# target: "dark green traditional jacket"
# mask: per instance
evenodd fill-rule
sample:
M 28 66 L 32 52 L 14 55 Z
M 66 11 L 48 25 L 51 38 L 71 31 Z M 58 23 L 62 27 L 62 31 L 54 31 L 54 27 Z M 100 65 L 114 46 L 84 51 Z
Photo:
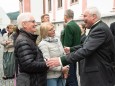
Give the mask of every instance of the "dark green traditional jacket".
M 81 44 L 80 43 L 81 31 L 79 27 L 76 23 L 76 22 L 72 20 L 72 21 L 69 22 L 66 26 L 64 30 L 62 35 L 61 36 L 61 41 L 63 46 L 70 47 L 77 45 Z

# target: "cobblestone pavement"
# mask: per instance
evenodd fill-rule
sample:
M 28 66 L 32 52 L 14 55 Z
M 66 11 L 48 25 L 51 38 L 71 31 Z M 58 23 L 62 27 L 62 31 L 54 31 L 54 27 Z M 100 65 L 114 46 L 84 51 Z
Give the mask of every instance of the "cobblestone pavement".
M 2 78 L 3 76 L 3 71 L 2 60 L 3 52 L 3 48 L 0 44 L 0 86 L 14 86 L 14 79 L 3 80 Z

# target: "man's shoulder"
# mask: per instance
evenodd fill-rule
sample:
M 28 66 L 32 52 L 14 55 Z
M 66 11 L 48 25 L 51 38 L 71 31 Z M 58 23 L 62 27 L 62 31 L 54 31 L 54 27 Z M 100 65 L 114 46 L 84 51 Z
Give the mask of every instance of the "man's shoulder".
M 77 30 L 77 32 L 80 31 L 81 31 L 80 28 L 76 22 L 72 20 L 72 21 L 67 24 L 67 28 L 69 28 L 71 30 L 76 32 Z
M 71 20 L 67 25 L 75 24 L 77 23 L 73 20 Z
M 17 40 L 21 40 L 25 39 L 25 36 L 24 36 L 20 34 L 19 34 L 17 38 Z
M 110 23 L 113 24 L 115 24 L 115 22 Z
M 115 26 L 115 22 L 113 22 L 109 25 L 111 26 Z
M 74 27 L 76 27 L 74 26 L 78 27 L 78 24 L 73 20 L 71 21 L 66 25 Z
M 16 43 L 25 43 L 25 42 L 29 44 L 30 43 L 28 38 L 26 36 L 20 35 L 19 35 L 16 40 Z
M 39 44 L 38 46 L 42 46 L 47 44 L 48 42 L 44 40 L 42 40 Z

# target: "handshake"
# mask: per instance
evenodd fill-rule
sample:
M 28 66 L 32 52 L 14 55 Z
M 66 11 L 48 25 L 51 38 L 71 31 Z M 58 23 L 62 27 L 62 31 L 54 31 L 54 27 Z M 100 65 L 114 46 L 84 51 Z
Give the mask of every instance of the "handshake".
M 68 76 L 69 68 L 68 64 L 66 67 L 65 65 L 62 69 L 63 78 L 66 79 Z
M 62 64 L 61 59 L 60 58 L 62 57 L 52 57 L 54 58 L 45 59 L 46 63 L 46 65 L 50 68 L 56 67 L 57 66 L 61 66 Z M 66 54 L 69 54 L 70 52 L 70 47 L 65 47 L 64 50 Z

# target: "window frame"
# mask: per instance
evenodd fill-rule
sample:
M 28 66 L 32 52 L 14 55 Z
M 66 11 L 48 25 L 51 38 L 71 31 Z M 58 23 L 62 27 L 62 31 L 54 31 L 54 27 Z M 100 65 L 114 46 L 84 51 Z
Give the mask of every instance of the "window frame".
M 62 7 L 62 0 L 57 0 L 58 2 L 58 6 L 57 4 L 58 8 L 60 8 Z
M 77 0 L 71 0 L 71 4 L 77 3 L 79 1 Z
M 52 4 L 51 0 L 48 0 L 48 11 L 51 11 L 52 7 L 51 9 L 52 6 Z

